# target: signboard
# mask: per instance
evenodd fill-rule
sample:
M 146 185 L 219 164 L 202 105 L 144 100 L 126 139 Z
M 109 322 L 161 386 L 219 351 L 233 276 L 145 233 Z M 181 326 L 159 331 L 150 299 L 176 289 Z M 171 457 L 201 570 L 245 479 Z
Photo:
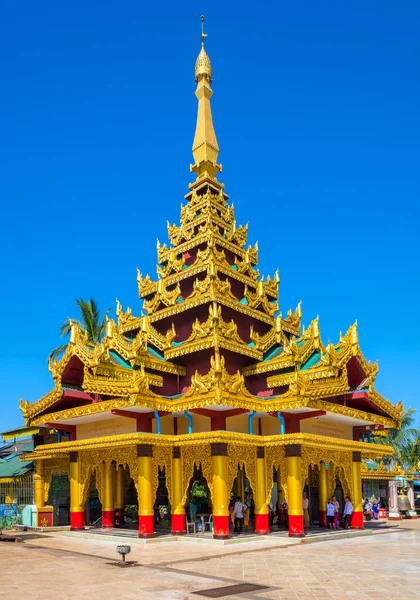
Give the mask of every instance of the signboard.
M 10 517 L 17 516 L 17 504 L 0 504 L 0 517 Z

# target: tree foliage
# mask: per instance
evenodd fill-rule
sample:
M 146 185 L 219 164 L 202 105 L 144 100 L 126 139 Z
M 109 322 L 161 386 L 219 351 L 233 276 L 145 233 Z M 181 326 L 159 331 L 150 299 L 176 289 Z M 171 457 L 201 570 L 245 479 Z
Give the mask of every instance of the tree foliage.
M 61 326 L 60 333 L 61 337 L 67 337 L 70 333 L 73 322 L 78 326 L 80 330 L 86 334 L 89 342 L 95 344 L 100 342 L 106 330 L 106 322 L 109 309 L 106 311 L 105 315 L 101 318 L 99 307 L 94 299 L 91 298 L 87 301 L 78 298 L 76 302 L 80 310 L 80 319 L 67 318 Z M 49 357 L 53 360 L 58 360 L 67 348 L 68 344 L 63 344 L 54 350 Z
M 394 452 L 393 456 L 387 459 L 394 465 L 398 464 L 407 469 L 417 465 L 420 458 L 420 430 L 413 426 L 415 418 L 416 408 L 408 408 L 404 413 L 401 422 L 401 426 L 399 429 L 393 428 L 387 430 L 387 435 L 383 437 L 378 437 L 374 438 L 376 443 L 393 447 Z

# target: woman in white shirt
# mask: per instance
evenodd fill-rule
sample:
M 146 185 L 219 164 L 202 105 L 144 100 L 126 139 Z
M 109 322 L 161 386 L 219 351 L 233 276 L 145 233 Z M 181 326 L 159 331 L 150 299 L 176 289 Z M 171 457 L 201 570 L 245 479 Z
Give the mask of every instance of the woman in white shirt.
M 327 518 L 328 527 L 334 529 L 334 518 L 335 506 L 332 500 L 332 498 L 330 498 L 326 506 Z

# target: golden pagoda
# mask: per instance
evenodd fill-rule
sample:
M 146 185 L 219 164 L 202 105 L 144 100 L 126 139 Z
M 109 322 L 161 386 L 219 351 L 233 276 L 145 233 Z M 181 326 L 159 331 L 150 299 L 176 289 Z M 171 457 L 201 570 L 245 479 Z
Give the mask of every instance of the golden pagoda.
M 70 522 L 72 529 L 84 528 L 86 503 L 94 479 L 102 507 L 102 527 L 112 527 L 124 518 L 125 493 L 132 481 L 138 498 L 139 536 L 154 536 L 156 494 L 162 478 L 167 489 L 172 535 L 185 534 L 191 483 L 199 476 L 207 484 L 209 523 L 215 539 L 229 537 L 229 506 L 232 495 L 251 498 L 256 533 L 269 533 L 269 504 L 276 489 L 278 507 L 287 505 L 289 536 L 304 536 L 302 490 L 317 488 L 319 524 L 326 524 L 325 504 L 338 485 L 353 504 L 352 527 L 363 528 L 361 486 L 361 460 L 389 455 L 393 449 L 371 443 L 371 433 L 400 425 L 403 405 L 394 406 L 374 389 L 378 366 L 367 361 L 360 350 L 356 323 L 335 344 L 322 342 L 318 318 L 303 328 L 301 305 L 283 317 L 278 308 L 279 274 L 263 278 L 258 269 L 258 246 L 247 245 L 248 227 L 237 226 L 233 207 L 219 179 L 218 146 L 211 113 L 212 66 L 204 45 L 206 36 L 202 28 L 201 47 L 195 66 L 196 96 L 199 102 L 193 148 L 195 181 L 189 186 L 178 224 L 168 225 L 169 244 L 157 245 L 157 278 L 137 274 L 139 296 L 143 301 L 143 316 L 137 316 L 117 302 L 116 319 L 108 319 L 104 340 L 93 346 L 74 322 L 69 343 L 63 357 L 49 365 L 55 387 L 45 396 L 32 404 L 22 400 L 20 406 L 27 425 L 66 433 L 59 443 L 47 443 L 39 436 L 32 458 L 36 464 L 35 493 L 39 524 L 52 525 L 52 513 L 47 503 L 49 484 L 54 473 L 68 473 L 70 481 Z

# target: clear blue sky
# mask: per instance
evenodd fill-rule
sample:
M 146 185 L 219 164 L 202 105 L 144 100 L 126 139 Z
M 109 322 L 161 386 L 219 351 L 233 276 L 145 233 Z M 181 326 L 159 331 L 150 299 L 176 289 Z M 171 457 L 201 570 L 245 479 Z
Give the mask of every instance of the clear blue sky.
M 77 315 L 74 299 L 94 297 L 103 309 L 115 307 L 115 298 L 140 313 L 136 282 L 136 267 L 153 274 L 156 261 L 156 237 L 166 242 L 166 220 L 178 221 L 180 204 L 192 178 L 189 169 L 196 114 L 194 63 L 200 48 L 200 13 L 206 12 L 207 46 L 214 70 L 213 113 L 224 171 L 221 177 L 235 205 L 238 223 L 249 221 L 249 242 L 259 241 L 261 273 L 281 272 L 280 302 L 283 313 L 302 299 L 305 324 L 319 313 L 322 338 L 337 343 L 339 334 L 358 318 L 361 345 L 367 359 L 379 360 L 378 390 L 391 400 L 420 408 L 419 291 L 419 171 L 420 151 L 419 2 L 372 1 L 368 2 L 202 2 L 32 2 L 3 2 L 0 12 L 0 129 L 1 359 L 0 430 L 20 425 L 19 396 L 34 402 L 53 386 L 46 362 L 48 353 L 61 342 L 58 331 L 64 318 Z

